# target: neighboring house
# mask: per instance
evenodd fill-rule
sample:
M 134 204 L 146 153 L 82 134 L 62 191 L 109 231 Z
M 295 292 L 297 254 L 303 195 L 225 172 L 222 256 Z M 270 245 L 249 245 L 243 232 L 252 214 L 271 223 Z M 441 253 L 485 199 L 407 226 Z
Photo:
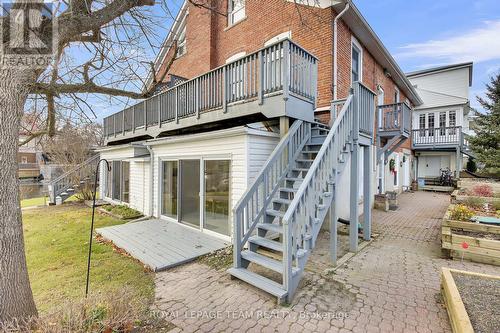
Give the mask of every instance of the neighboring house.
M 412 182 L 411 108 L 423 104 L 415 89 L 355 6 L 342 1 L 315 1 L 312 7 L 307 1 L 217 1 L 221 7 L 212 12 L 185 2 L 156 61 L 157 77 L 164 77 L 165 66 L 175 57 L 166 77 L 168 81 L 179 77 L 177 86 L 167 81 L 167 89 L 152 98 L 105 118 L 104 123 L 106 145 L 100 149 L 100 156 L 111 161 L 111 171 L 101 170 L 101 198 L 110 202 L 126 204 L 150 216 L 181 224 L 232 241 L 235 247 L 234 267 L 232 274 L 269 292 L 281 300 L 292 297 L 317 236 L 330 208 L 332 244 L 336 244 L 336 220 L 350 221 L 350 249 L 357 252 L 359 217 L 364 211 L 363 230 L 365 239 L 370 239 L 371 208 L 375 191 L 400 191 Z M 246 269 L 250 261 L 283 274 L 279 284 Z M 268 258 L 256 252 L 261 247 L 284 253 L 281 261 Z M 332 257 L 336 260 L 336 245 L 332 245 Z M 394 158 L 395 170 L 388 169 Z M 377 99 L 381 110 L 375 113 Z
M 19 147 L 18 156 L 18 164 L 19 170 L 18 175 L 20 179 L 40 179 L 41 177 L 40 163 L 42 159 L 42 153 L 41 148 L 37 140 L 33 140 L 28 143 Z M 26 140 L 28 135 L 20 133 L 19 140 L 20 143 Z
M 413 116 L 412 144 L 418 160 L 416 173 L 418 178 L 429 179 L 440 177 L 442 169 L 450 169 L 455 178 L 459 177 L 459 172 L 463 169 L 465 157 L 471 154 L 467 145 L 467 137 L 472 133 L 469 127 L 470 116 L 475 112 L 471 112 L 469 96 L 469 89 L 472 84 L 473 63 L 463 63 L 454 65 L 445 66 L 414 72 L 407 75 L 424 103 L 414 109 Z

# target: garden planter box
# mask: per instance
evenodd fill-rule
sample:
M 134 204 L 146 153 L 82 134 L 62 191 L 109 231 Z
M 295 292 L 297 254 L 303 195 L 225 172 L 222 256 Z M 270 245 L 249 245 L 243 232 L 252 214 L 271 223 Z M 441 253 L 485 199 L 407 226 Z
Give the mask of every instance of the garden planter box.
M 131 216 L 126 216 L 126 217 L 107 210 L 101 207 L 97 207 L 96 209 L 100 212 L 111 216 L 117 219 L 124 220 L 130 220 L 139 218 L 143 216 L 141 213 Z
M 500 300 L 495 296 L 500 284 L 500 276 L 496 276 L 457 270 L 442 268 L 441 277 L 441 291 L 448 314 L 453 332 L 468 333 L 483 331 L 496 331 L 500 326 L 500 320 L 495 313 L 496 309 L 500 306 Z M 484 303 L 488 303 L 486 307 Z
M 461 260 L 461 259 L 500 266 L 500 226 L 489 225 L 470 222 L 456 221 L 449 219 L 449 212 L 447 212 L 442 223 L 442 248 L 444 253 L 448 256 L 455 259 Z M 466 243 L 466 249 L 462 244 Z
M 458 180 L 457 186 L 458 188 L 466 190 L 471 190 L 475 187 L 479 185 L 487 185 L 491 187 L 494 192 L 500 192 L 500 182 L 496 181 L 478 180 L 469 180 L 463 179 L 459 181 Z
M 460 194 L 460 190 L 455 190 L 451 195 L 451 203 L 454 204 L 461 204 L 466 203 L 470 199 L 474 199 L 483 201 L 484 203 L 488 203 L 492 204 L 496 203 L 500 203 L 500 198 L 498 197 L 487 197 L 473 196 L 462 194 Z

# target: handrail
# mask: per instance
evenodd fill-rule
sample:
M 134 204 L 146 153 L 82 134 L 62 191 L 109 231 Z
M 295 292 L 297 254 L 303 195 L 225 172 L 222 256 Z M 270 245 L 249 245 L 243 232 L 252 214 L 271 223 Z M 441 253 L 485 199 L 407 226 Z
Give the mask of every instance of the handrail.
M 243 57 L 209 71 L 179 84 L 160 93 L 104 118 L 104 129 L 106 138 L 139 129 L 146 129 L 151 126 L 160 126 L 168 122 L 178 122 L 180 118 L 191 117 L 200 117 L 200 113 L 222 108 L 225 114 L 228 104 L 258 99 L 261 104 L 264 98 L 281 91 L 284 99 L 288 98 L 289 92 L 311 103 L 316 102 L 317 58 L 289 39 L 284 39 Z
M 97 155 L 94 155 L 88 159 L 84 161 L 80 164 L 67 171 L 50 182 L 51 184 L 56 183 L 65 178 L 69 175 L 79 170 L 85 166 L 89 164 L 98 160 L 99 158 L 99 154 L 95 154 Z
M 293 124 L 286 135 L 275 148 L 270 156 L 255 179 L 253 185 L 249 187 L 233 209 L 234 261 L 235 266 L 239 268 L 241 259 L 238 255 L 261 219 L 263 219 L 268 205 L 276 193 L 280 185 L 284 180 L 289 171 L 293 166 L 293 162 L 311 137 L 311 124 L 297 119 Z
M 464 139 L 462 133 L 462 126 L 450 126 L 446 127 L 436 127 L 432 128 L 412 129 L 412 142 L 413 146 L 422 146 L 431 145 L 436 146 L 450 144 L 457 144 L 455 145 L 463 144 Z
M 378 116 L 380 119 L 380 123 L 376 125 L 379 131 L 391 131 L 398 130 L 401 132 L 405 132 L 409 133 L 411 129 L 411 109 L 406 102 L 398 102 L 400 103 L 395 103 L 383 105 L 378 105 Z

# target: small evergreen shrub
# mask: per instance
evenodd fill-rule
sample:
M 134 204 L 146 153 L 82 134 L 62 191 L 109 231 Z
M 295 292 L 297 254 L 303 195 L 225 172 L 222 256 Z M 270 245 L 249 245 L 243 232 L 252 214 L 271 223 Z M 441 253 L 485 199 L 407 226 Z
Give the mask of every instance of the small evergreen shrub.
M 486 201 L 484 199 L 476 197 L 470 197 L 465 200 L 465 205 L 469 207 L 478 208 L 479 208 L 483 207 Z

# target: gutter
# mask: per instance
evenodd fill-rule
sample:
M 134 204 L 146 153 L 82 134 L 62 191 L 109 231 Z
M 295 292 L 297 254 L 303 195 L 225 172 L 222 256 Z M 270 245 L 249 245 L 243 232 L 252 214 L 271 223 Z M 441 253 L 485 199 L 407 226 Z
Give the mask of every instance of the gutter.
M 154 186 L 154 153 L 152 149 L 149 145 L 143 145 L 146 147 L 150 154 L 150 193 L 149 208 L 150 216 L 154 217 L 153 216 L 154 212 L 153 211 L 153 206 Z
M 342 11 L 335 17 L 333 24 L 333 32 L 334 36 L 333 47 L 333 101 L 337 100 L 338 88 L 338 56 L 337 52 L 338 44 L 338 22 L 341 17 L 349 10 L 350 6 L 350 0 L 346 0 L 346 5 Z

